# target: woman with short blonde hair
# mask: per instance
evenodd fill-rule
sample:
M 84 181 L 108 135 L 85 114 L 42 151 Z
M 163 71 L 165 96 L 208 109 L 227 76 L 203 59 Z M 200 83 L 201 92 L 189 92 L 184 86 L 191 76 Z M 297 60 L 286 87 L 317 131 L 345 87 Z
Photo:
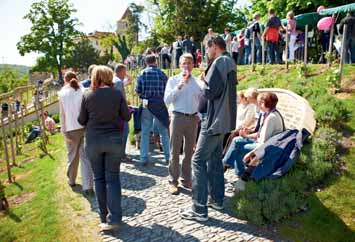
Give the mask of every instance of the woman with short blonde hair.
M 92 82 L 91 83 L 91 89 L 94 90 L 98 89 L 100 86 L 105 85 L 111 87 L 113 87 L 113 80 L 114 74 L 112 70 L 108 67 L 101 65 L 99 65 L 94 68 L 91 75 Z
M 92 73 L 91 80 L 92 82 L 90 90 L 84 94 L 81 106 L 80 114 L 78 120 L 81 125 L 85 126 L 85 149 L 90 160 L 94 175 L 95 190 L 99 206 L 101 223 L 100 226 L 101 230 L 113 230 L 117 229 L 122 221 L 121 194 L 120 175 L 120 164 L 124 154 L 124 143 L 123 132 L 119 120 L 129 121 L 131 116 L 124 98 L 121 92 L 113 87 L 113 71 L 109 68 L 105 66 L 96 66 Z

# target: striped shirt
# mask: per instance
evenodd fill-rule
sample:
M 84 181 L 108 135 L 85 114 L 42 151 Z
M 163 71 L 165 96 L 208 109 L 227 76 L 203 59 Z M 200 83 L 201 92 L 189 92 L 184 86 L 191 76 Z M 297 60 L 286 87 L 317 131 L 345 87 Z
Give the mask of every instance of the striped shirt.
M 159 97 L 163 98 L 164 96 L 165 89 L 168 78 L 160 69 L 155 66 L 150 66 L 145 69 L 141 71 L 140 75 L 137 78 L 136 92 L 139 94 L 141 99 L 148 99 L 152 97 Z

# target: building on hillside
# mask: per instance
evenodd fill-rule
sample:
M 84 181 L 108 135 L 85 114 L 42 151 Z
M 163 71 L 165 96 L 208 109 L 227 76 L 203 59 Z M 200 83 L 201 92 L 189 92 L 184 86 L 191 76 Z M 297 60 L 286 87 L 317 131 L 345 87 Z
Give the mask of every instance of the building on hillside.
M 116 23 L 116 30 L 117 34 L 123 35 L 128 28 L 128 19 L 129 17 L 132 13 L 128 7 L 127 7 L 123 14 L 122 15 Z M 135 33 L 135 42 L 138 43 L 138 33 L 139 32 Z
M 53 79 L 53 75 L 52 73 L 44 72 L 34 72 L 29 75 L 29 83 L 27 84 L 32 85 L 36 85 L 39 80 L 43 81 L 49 79 Z
M 101 42 L 102 39 L 108 36 L 113 35 L 115 34 L 111 32 L 107 32 L 95 31 L 93 32 L 88 34 L 87 37 L 94 48 L 100 52 L 100 56 L 102 56 L 108 53 L 110 53 L 110 48 L 104 47 L 102 43 Z M 113 51 L 114 53 L 118 51 L 114 47 Z

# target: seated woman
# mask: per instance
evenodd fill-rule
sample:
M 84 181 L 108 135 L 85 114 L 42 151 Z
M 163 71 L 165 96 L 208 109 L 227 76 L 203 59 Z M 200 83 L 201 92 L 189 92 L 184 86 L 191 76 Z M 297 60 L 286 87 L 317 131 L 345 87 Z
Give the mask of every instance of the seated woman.
M 259 94 L 257 100 L 258 106 L 263 113 L 262 117 L 260 121 L 260 127 L 257 132 L 249 134 L 242 129 L 239 133 L 239 136 L 233 139 L 230 146 L 223 159 L 224 166 L 232 168 L 235 167 L 236 174 L 240 177 L 242 176 L 246 168 L 246 166 L 243 161 L 244 156 L 251 151 L 268 140 L 268 139 L 277 134 L 284 131 L 284 122 L 282 117 L 280 113 L 276 110 L 276 106 L 278 101 L 276 94 L 269 92 Z
M 257 107 L 256 107 L 258 91 L 254 88 L 252 88 L 245 91 L 239 91 L 238 94 L 238 105 L 236 123 L 236 129 L 231 132 L 228 138 L 225 143 L 223 154 L 226 154 L 227 151 L 233 138 L 239 135 L 239 131 L 243 129 L 245 132 L 249 132 L 249 133 L 253 131 L 255 127 L 256 119 Z

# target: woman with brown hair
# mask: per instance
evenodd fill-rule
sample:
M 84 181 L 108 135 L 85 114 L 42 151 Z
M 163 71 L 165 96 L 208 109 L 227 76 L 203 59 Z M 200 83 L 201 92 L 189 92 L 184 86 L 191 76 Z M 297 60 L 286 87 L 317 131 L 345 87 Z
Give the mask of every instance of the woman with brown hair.
M 60 115 L 61 131 L 65 138 L 67 149 L 68 162 L 67 167 L 68 184 L 75 187 L 75 183 L 80 159 L 81 163 L 82 188 L 86 195 L 93 195 L 93 177 L 91 167 L 84 151 L 84 127 L 78 123 L 77 119 L 80 109 L 83 93 L 79 86 L 77 78 L 74 72 L 69 71 L 65 73 L 64 80 L 64 85 L 58 93 L 59 99 Z
M 101 222 L 100 226 L 101 230 L 114 230 L 118 228 L 122 220 L 121 197 L 120 170 L 120 164 L 124 154 L 124 141 L 123 132 L 119 120 L 129 121 L 131 117 L 127 104 L 121 92 L 113 87 L 113 71 L 109 68 L 105 66 L 96 66 L 93 70 L 91 77 L 91 89 L 84 94 L 81 106 L 80 114 L 78 120 L 81 125 L 85 126 L 85 149 L 90 161 L 93 170 L 94 176 L 95 191 L 99 205 Z
M 242 130 L 239 132 L 239 136 L 234 138 L 226 154 L 223 159 L 224 165 L 231 168 L 235 167 L 236 174 L 240 177 L 242 176 L 246 168 L 246 166 L 243 161 L 244 156 L 249 152 L 253 150 L 260 145 L 264 143 L 270 138 L 275 135 L 285 130 L 284 122 L 281 114 L 277 111 L 276 107 L 278 100 L 276 94 L 270 92 L 266 92 L 258 95 L 257 99 L 257 103 L 260 110 L 263 114 L 260 125 L 259 131 L 249 134 Z

